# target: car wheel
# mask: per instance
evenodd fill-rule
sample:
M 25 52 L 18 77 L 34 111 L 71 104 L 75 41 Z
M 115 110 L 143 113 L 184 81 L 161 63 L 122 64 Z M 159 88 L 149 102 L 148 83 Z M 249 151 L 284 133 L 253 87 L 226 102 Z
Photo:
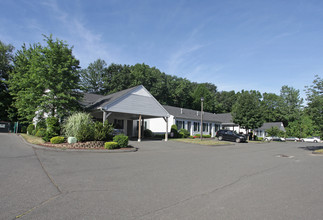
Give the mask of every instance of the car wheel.
M 236 138 L 236 142 L 239 143 L 241 142 L 240 138 Z
M 218 138 L 219 141 L 222 141 L 223 139 L 222 135 L 221 137 L 220 135 Z
M 314 143 L 317 143 L 317 140 L 314 140 Z

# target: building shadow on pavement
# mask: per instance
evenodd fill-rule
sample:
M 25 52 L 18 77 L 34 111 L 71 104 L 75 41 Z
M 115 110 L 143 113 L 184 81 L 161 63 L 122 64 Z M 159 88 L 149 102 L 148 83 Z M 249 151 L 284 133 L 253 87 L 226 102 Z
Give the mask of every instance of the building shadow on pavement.
M 299 148 L 304 150 L 313 151 L 323 149 L 323 145 L 314 145 L 316 146 L 312 146 L 300 147 Z

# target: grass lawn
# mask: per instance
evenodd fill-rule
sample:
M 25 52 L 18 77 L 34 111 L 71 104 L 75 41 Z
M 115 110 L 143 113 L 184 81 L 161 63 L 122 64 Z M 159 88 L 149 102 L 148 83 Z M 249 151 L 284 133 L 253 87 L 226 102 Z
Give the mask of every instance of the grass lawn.
M 40 137 L 38 137 L 22 133 L 19 134 L 28 142 L 32 144 L 42 144 L 46 142 Z
M 182 142 L 195 144 L 204 145 L 231 145 L 232 143 L 224 141 L 217 141 L 213 139 L 203 139 L 201 142 L 201 140 L 197 138 L 195 139 L 191 139 L 183 138 L 181 139 L 170 139 L 170 140 Z
M 323 154 L 323 149 L 319 149 L 317 150 L 313 151 L 316 153 Z

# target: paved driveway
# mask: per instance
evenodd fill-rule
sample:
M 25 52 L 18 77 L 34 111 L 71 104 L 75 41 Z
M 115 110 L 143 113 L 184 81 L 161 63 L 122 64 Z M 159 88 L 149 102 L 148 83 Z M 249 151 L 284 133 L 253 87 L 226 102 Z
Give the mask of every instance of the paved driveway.
M 312 156 L 304 147 L 309 146 L 319 146 L 323 144 L 291 143 L 240 144 L 228 146 L 200 146 L 175 142 L 150 141 L 132 144 L 140 148 L 138 152 L 124 153 L 100 153 L 55 151 L 36 149 L 24 144 L 20 138 L 12 134 L 0 134 L 0 219 L 14 219 L 17 215 L 24 219 L 276 219 L 322 219 L 323 213 L 323 156 Z

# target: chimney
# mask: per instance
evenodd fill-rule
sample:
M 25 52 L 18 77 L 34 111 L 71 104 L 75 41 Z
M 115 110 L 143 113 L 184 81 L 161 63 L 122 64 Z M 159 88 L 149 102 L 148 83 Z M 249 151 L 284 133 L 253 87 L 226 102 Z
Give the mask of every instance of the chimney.
M 181 108 L 181 114 L 183 114 L 183 108 Z
M 197 117 L 199 115 L 197 110 L 196 114 L 197 112 Z

